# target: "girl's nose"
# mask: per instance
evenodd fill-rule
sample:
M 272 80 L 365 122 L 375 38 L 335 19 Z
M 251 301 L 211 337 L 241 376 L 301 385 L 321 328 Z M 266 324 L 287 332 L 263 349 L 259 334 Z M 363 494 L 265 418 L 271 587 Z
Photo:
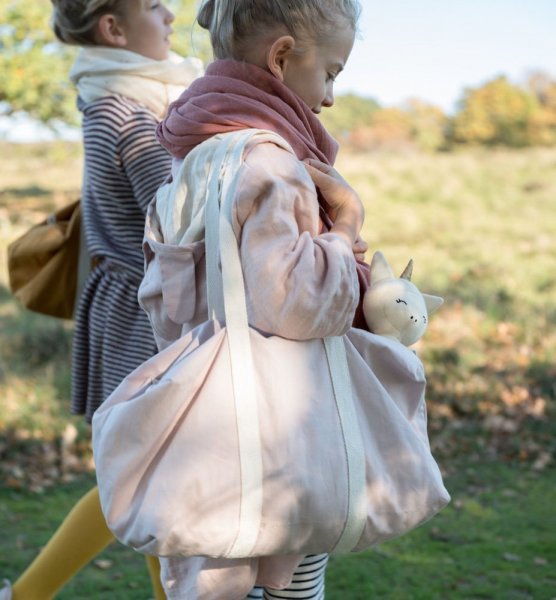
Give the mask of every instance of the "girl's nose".
M 333 81 L 328 81 L 326 85 L 325 92 L 325 98 L 323 99 L 322 106 L 325 107 L 332 107 L 334 103 Z
M 171 23 L 175 20 L 175 16 L 174 13 L 165 6 L 166 16 L 165 15 L 165 20 L 167 23 Z
M 322 103 L 322 106 L 327 107 L 332 107 L 334 103 L 334 95 L 331 89 L 330 91 L 328 91 Z

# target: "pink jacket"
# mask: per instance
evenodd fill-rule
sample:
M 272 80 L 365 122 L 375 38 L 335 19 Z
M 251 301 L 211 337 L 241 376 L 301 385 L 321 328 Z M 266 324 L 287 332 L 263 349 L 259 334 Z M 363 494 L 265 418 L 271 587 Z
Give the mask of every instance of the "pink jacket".
M 274 143 L 257 141 L 248 148 L 243 164 L 234 205 L 233 227 L 240 244 L 240 253 L 245 281 L 250 324 L 260 330 L 287 338 L 299 340 L 343 334 L 350 328 L 359 299 L 359 287 L 356 266 L 351 248 L 344 240 L 332 233 L 319 234 L 320 224 L 317 196 L 314 185 L 302 163 L 290 152 Z M 169 240 L 163 235 L 164 222 L 154 202 L 149 209 L 144 245 L 146 274 L 139 292 L 140 303 L 149 315 L 158 344 L 162 348 L 207 319 L 202 218 L 188 227 L 182 240 Z M 185 159 L 188 179 L 200 183 L 189 188 L 183 205 L 182 214 L 198 206 L 199 216 L 204 202 L 203 173 L 213 147 L 206 147 L 210 142 L 200 146 Z M 195 221 L 195 215 L 187 215 L 185 221 Z

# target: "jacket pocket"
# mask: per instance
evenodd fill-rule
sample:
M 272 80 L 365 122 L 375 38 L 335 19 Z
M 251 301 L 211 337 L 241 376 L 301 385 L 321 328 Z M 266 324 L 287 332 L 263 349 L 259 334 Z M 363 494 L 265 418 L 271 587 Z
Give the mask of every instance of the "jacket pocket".
M 183 324 L 190 322 L 194 317 L 197 304 L 198 292 L 198 279 L 197 266 L 204 256 L 204 241 L 196 242 L 182 247 L 160 243 L 151 239 L 144 242 L 146 261 L 146 270 L 139 294 L 141 304 L 148 314 L 155 333 L 166 340 L 174 340 L 180 336 Z

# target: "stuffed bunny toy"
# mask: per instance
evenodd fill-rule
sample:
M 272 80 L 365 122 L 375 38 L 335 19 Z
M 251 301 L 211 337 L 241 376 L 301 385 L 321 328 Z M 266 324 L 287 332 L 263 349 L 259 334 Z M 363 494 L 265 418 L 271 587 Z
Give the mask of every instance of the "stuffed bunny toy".
M 368 326 L 371 332 L 397 340 L 407 346 L 414 344 L 424 333 L 427 327 L 428 315 L 441 306 L 444 300 L 440 297 L 422 293 L 410 280 L 414 261 L 410 260 L 399 279 L 395 276 L 387 260 L 381 252 L 377 251 L 373 256 L 370 268 L 370 279 L 371 283 L 364 296 L 363 303 L 363 312 Z

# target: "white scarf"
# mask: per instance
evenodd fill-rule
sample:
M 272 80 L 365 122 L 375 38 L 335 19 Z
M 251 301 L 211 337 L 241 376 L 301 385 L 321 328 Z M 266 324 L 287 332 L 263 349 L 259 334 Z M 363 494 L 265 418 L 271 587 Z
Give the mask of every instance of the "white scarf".
M 133 99 L 147 107 L 160 119 L 164 117 L 169 104 L 178 98 L 191 82 L 203 73 L 202 62 L 196 58 L 184 58 L 171 52 L 169 59 L 160 61 L 151 59 L 127 50 L 99 46 L 97 47 L 85 47 L 79 53 L 70 71 L 69 78 L 76 86 L 80 97 L 86 102 L 91 102 L 104 97 L 117 94 Z

